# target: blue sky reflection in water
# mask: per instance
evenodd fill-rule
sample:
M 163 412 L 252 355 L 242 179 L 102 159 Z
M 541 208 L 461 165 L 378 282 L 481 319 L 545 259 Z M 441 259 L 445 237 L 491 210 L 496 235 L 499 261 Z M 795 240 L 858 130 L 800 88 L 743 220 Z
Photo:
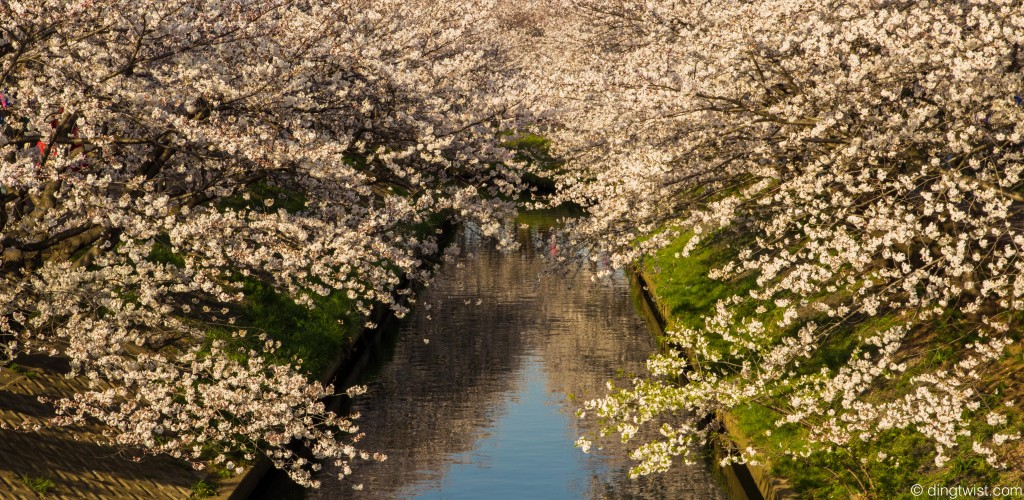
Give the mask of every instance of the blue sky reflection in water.
M 504 403 L 508 409 L 495 423 L 488 436 L 477 442 L 475 450 L 454 456 L 439 485 L 415 494 L 420 498 L 492 498 L 499 496 L 526 498 L 570 498 L 584 496 L 591 472 L 605 472 L 599 461 L 583 454 L 572 445 L 575 439 L 563 408 L 564 398 L 547 390 L 540 359 L 534 356 L 525 357 L 516 394 Z
M 504 255 L 466 233 L 458 242 L 466 250 L 455 264 L 445 266 L 434 285 L 422 291 L 416 309 L 401 323 L 401 334 L 389 359 L 368 382 L 369 393 L 356 399 L 353 409 L 363 414 L 360 425 L 366 436 L 362 448 L 386 453 L 390 459 L 380 464 L 359 464 L 354 475 L 342 482 L 331 479 L 329 469 L 323 474 L 324 488 L 308 496 L 320 498 L 425 498 L 478 499 L 517 498 L 723 498 L 705 466 L 679 467 L 670 475 L 628 480 L 627 448 L 613 439 L 604 442 L 605 449 L 583 454 L 572 445 L 584 426 L 594 426 L 593 419 L 579 420 L 574 415 L 580 401 L 605 394 L 605 381 L 615 378 L 619 369 L 637 373 L 655 347 L 649 331 L 634 309 L 627 279 L 621 274 L 610 282 L 592 284 L 587 270 L 566 277 L 544 274 L 544 264 L 534 252 L 529 240 L 544 236 L 534 228 L 521 230 L 522 250 Z M 362 492 L 351 488 L 362 482 Z

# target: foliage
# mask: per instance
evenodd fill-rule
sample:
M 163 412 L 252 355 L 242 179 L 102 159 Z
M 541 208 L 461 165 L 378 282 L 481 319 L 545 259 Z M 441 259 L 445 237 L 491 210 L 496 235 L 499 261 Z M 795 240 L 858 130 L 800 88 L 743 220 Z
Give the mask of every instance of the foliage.
M 820 457 L 864 492 L 878 491 L 888 474 L 875 446 L 906 434 L 930 449 L 923 463 L 942 471 L 1006 467 L 1022 437 L 1011 410 L 1020 391 L 999 385 L 993 375 L 1007 368 L 1024 309 L 1024 12 L 1018 0 L 895 1 L 555 0 L 549 2 L 309 0 L 41 1 L 0 3 L 0 356 L 6 364 L 25 351 L 68 356 L 74 374 L 95 380 L 96 389 L 56 402 L 59 425 L 94 419 L 107 424 L 109 441 L 234 470 L 230 456 L 264 454 L 309 487 L 319 466 L 287 446 L 296 439 L 347 475 L 360 435 L 352 420 L 325 411 L 321 400 L 334 389 L 310 382 L 296 358 L 337 346 L 346 332 L 329 320 L 382 303 L 404 315 L 409 278 L 428 279 L 438 250 L 436 221 L 469 222 L 505 247 L 514 245 L 511 216 L 524 191 L 528 208 L 543 208 L 535 194 L 553 193 L 547 204 L 583 207 L 587 216 L 562 228 L 559 262 L 584 255 L 609 273 L 653 255 L 655 268 L 672 269 L 680 281 L 661 287 L 683 317 L 668 332 L 669 350 L 649 361 L 651 376 L 586 407 L 606 422 L 605 430 L 629 439 L 643 426 L 658 425 L 664 439 L 637 445 L 635 475 L 664 470 L 708 434 L 703 417 L 756 404 L 773 411 L 776 425 L 807 429 L 783 454 L 796 461 Z M 300 306 L 324 311 L 303 317 Z M 757 459 L 752 447 L 739 460 Z
M 189 499 L 199 499 L 212 497 L 217 494 L 217 490 L 215 486 L 205 481 L 201 480 L 193 484 L 190 489 Z
M 35 477 L 27 475 L 21 475 L 18 479 L 30 489 L 40 496 L 46 496 L 55 486 L 54 482 L 50 479 L 45 477 Z
M 512 42 L 522 27 L 494 2 L 276 0 L 268 2 L 189 0 L 177 2 L 111 0 L 89 1 L 42 0 L 0 2 L 0 355 L 6 362 L 27 351 L 69 357 L 73 374 L 95 381 L 95 389 L 52 403 L 60 414 L 50 424 L 73 424 L 87 419 L 105 423 L 110 444 L 177 456 L 203 468 L 208 459 L 231 470 L 242 467 L 227 457 L 265 454 L 300 483 L 313 487 L 320 460 L 334 462 L 344 476 L 352 460 L 372 457 L 352 446 L 361 437 L 351 419 L 327 412 L 321 400 L 335 389 L 308 380 L 292 356 L 313 359 L 311 349 L 336 349 L 344 332 L 332 322 L 344 307 L 365 314 L 378 302 L 404 314 L 405 281 L 430 277 L 422 258 L 437 252 L 436 234 L 418 229 L 439 215 L 478 224 L 483 233 L 511 245 L 511 230 L 505 223 L 523 186 L 512 153 L 502 146 L 501 130 L 517 130 L 532 112 L 524 103 Z M 288 445 L 296 439 L 312 452 L 313 462 Z M 317 310 L 290 327 L 281 322 L 302 317 L 299 306 Z
M 663 471 L 708 431 L 673 415 L 694 413 L 698 418 L 750 404 L 772 405 L 778 426 L 803 425 L 808 435 L 787 449 L 799 461 L 818 453 L 853 465 L 855 489 L 869 494 L 881 488 L 866 477 L 882 459 L 870 450 L 896 432 L 922 437 L 931 449 L 925 464 L 946 471 L 965 453 L 991 469 L 1012 468 L 1021 433 L 1010 421 L 1017 397 L 992 385 L 1010 353 L 1024 302 L 1024 225 L 1024 75 L 1024 18 L 1019 1 L 977 0 L 935 3 L 853 1 L 803 2 L 608 2 L 583 0 L 565 3 L 571 13 L 549 31 L 550 44 L 544 64 L 562 74 L 545 73 L 553 89 L 546 97 L 565 114 L 549 134 L 557 156 L 571 158 L 561 175 L 559 199 L 584 205 L 589 216 L 568 227 L 563 238 L 591 257 L 626 267 L 692 233 L 659 267 L 698 266 L 680 271 L 681 279 L 701 283 L 686 318 L 667 334 L 674 349 L 649 361 L 652 375 L 585 407 L 605 420 L 605 432 L 631 438 L 640 426 L 661 426 L 663 439 L 637 445 L 635 474 Z M 728 231 L 725 258 L 702 270 L 707 254 L 723 250 L 713 239 Z M 753 447 L 738 460 L 758 460 Z
M 273 290 L 270 286 L 251 278 L 244 278 L 243 283 L 245 298 L 238 309 L 240 322 L 244 322 L 247 330 L 266 334 L 267 338 L 282 343 L 280 348 L 270 358 L 283 363 L 297 358 L 302 360 L 298 367 L 310 377 L 320 377 L 337 356 L 349 343 L 357 331 L 363 327 L 362 318 L 355 310 L 352 301 L 337 291 L 326 297 L 314 297 L 314 308 L 310 309 L 296 303 L 287 296 Z M 222 327 L 211 331 L 210 339 L 227 339 L 231 337 L 230 332 Z

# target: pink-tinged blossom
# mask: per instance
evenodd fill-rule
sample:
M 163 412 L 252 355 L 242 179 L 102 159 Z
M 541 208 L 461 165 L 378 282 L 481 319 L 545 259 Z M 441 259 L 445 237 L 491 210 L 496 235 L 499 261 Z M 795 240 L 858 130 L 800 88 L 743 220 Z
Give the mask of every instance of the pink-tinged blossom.
M 90 418 L 107 424 L 110 442 L 183 457 L 201 467 L 211 448 L 230 457 L 264 454 L 303 485 L 314 486 L 313 465 L 286 447 L 292 441 L 304 442 L 316 458 L 345 464 L 360 456 L 356 424 L 324 409 L 321 399 L 334 391 L 302 376 L 295 365 L 280 365 L 263 359 L 278 343 L 243 351 L 208 339 L 205 324 L 235 324 L 230 310 L 244 299 L 234 273 L 263 280 L 298 303 L 313 306 L 315 296 L 345 293 L 363 314 L 379 302 L 404 315 L 405 280 L 428 279 L 433 269 L 422 257 L 438 252 L 437 236 L 412 230 L 442 215 L 454 222 L 470 221 L 507 246 L 513 243 L 511 227 L 503 222 L 516 208 L 509 200 L 522 189 L 521 174 L 500 133 L 518 129 L 534 115 L 514 48 L 512 16 L 493 1 L 293 1 L 16 0 L 0 2 L 0 270 L 0 363 L 26 351 L 69 357 L 73 372 L 95 382 L 94 390 L 55 402 L 61 424 Z M 176 257 L 170 264 L 151 257 L 158 246 Z
M 559 179 L 559 199 L 584 205 L 589 216 L 570 223 L 563 238 L 586 255 L 624 267 L 689 233 L 679 260 L 701 245 L 724 240 L 736 246 L 739 255 L 709 272 L 712 279 L 754 278 L 755 286 L 741 295 L 724 298 L 703 319 L 703 326 L 668 333 L 675 350 L 651 359 L 653 375 L 586 407 L 608 421 L 607 431 L 631 436 L 632 427 L 684 411 L 704 416 L 748 402 L 772 403 L 780 412 L 780 425 L 799 423 L 809 428 L 815 449 L 790 450 L 796 457 L 858 440 L 872 440 L 887 428 L 921 432 L 935 445 L 935 464 L 943 465 L 963 444 L 972 425 L 990 426 L 999 438 L 980 437 L 967 448 L 997 466 L 1008 441 L 1018 437 L 1000 417 L 987 417 L 979 402 L 1000 397 L 979 385 L 1003 362 L 1024 305 L 1024 262 L 1019 257 L 1024 240 L 1024 77 L 1024 7 L 1012 0 L 890 3 L 863 0 L 814 2 L 760 1 L 605 2 L 597 0 L 564 1 L 562 8 L 572 13 L 547 28 L 550 43 L 537 70 L 551 90 L 543 95 L 560 113 L 551 128 L 553 144 L 568 162 Z M 963 318 L 961 335 L 976 341 L 955 343 L 955 356 L 937 368 L 925 369 L 911 354 L 950 311 Z M 805 368 L 842 326 L 874 322 L 893 325 L 864 332 L 848 362 L 818 371 Z M 687 453 L 675 437 L 638 447 L 636 474 L 662 470 L 671 455 Z M 910 389 L 886 403 L 864 396 L 897 377 L 910 383 Z M 671 382 L 686 369 L 687 385 Z

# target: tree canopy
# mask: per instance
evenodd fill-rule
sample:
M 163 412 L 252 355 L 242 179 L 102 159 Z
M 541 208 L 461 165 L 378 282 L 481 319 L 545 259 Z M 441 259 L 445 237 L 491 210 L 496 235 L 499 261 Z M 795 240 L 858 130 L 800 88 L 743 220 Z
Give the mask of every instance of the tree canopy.
M 750 402 L 777 401 L 778 425 L 802 425 L 814 445 L 788 451 L 796 457 L 870 440 L 895 428 L 927 437 L 939 468 L 965 445 L 994 467 L 1003 467 L 1021 432 L 1006 410 L 1018 395 L 985 382 L 1013 353 L 1024 310 L 1024 8 L 1015 0 L 789 2 L 552 0 L 527 2 L 391 0 L 14 1 L 0 4 L 0 356 L 8 361 L 27 351 L 68 356 L 74 373 L 95 381 L 95 390 L 55 403 L 61 424 L 92 417 L 108 425 L 112 441 L 203 463 L 225 450 L 251 457 L 264 452 L 299 482 L 316 487 L 316 465 L 286 447 L 294 439 L 304 440 L 316 458 L 342 462 L 370 454 L 352 447 L 359 436 L 353 420 L 325 411 L 321 399 L 333 390 L 264 355 L 279 347 L 271 341 L 244 349 L 208 335 L 207 324 L 232 322 L 230 309 L 242 301 L 241 277 L 256 277 L 303 305 L 335 293 L 345 294 L 365 314 L 375 302 L 405 313 L 408 279 L 430 279 L 424 257 L 439 252 L 436 234 L 421 227 L 438 216 L 474 224 L 484 235 L 512 245 L 508 223 L 517 206 L 532 206 L 525 174 L 553 177 L 557 193 L 541 203 L 582 205 L 587 215 L 569 223 L 559 237 L 581 254 L 626 268 L 681 237 L 689 238 L 678 258 L 720 237 L 733 252 L 708 277 L 751 282 L 690 326 L 669 332 L 670 352 L 651 358 L 649 376 L 586 407 L 625 438 L 658 421 L 664 440 L 638 445 L 636 475 L 664 470 L 709 431 L 679 414 L 706 416 Z M 544 172 L 509 149 L 508 138 L 525 131 L 544 135 L 559 163 Z M 842 362 L 822 366 L 811 361 L 846 327 L 884 318 L 883 327 L 865 331 Z M 914 347 L 932 341 L 939 326 L 954 324 L 956 356 L 935 366 L 919 363 Z M 897 396 L 879 401 L 869 390 L 894 381 L 904 384 Z

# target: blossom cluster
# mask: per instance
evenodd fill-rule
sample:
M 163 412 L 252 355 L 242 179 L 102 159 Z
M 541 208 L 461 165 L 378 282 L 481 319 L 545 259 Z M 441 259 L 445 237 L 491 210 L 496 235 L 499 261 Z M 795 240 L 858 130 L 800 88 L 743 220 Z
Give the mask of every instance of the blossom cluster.
M 999 365 L 1006 362 L 1024 304 L 1024 193 L 1024 7 L 1011 0 L 969 0 L 948 2 L 798 1 L 607 2 L 584 0 L 565 3 L 576 14 L 550 36 L 569 51 L 549 53 L 550 100 L 566 113 L 550 134 L 569 166 L 559 179 L 561 199 L 585 206 L 589 216 L 571 224 L 563 238 L 592 256 L 624 267 L 689 233 L 689 245 L 677 258 L 713 240 L 732 242 L 737 255 L 710 272 L 711 279 L 754 279 L 754 287 L 722 300 L 703 319 L 703 326 L 670 333 L 675 349 L 652 360 L 654 378 L 590 404 L 620 435 L 631 426 L 658 422 L 653 416 L 695 412 L 699 417 L 749 402 L 773 404 L 782 425 L 802 424 L 822 449 L 871 440 L 887 429 L 915 430 L 932 441 L 938 466 L 966 442 L 994 466 L 1004 466 L 1005 443 L 1019 437 L 1003 418 L 987 419 L 985 405 L 1006 399 L 989 384 Z M 832 340 L 866 324 L 847 362 L 808 370 Z M 664 469 L 668 457 L 685 452 L 674 433 L 658 444 L 639 447 L 640 472 Z M 949 344 L 955 355 L 937 367 L 921 363 L 922 345 Z M 871 392 L 898 378 L 909 386 L 897 400 L 879 402 Z M 956 329 L 955 340 L 938 340 L 940 328 Z M 674 383 L 685 373 L 687 384 Z
M 493 237 L 511 243 L 513 234 L 503 222 L 515 208 L 508 200 L 522 189 L 521 175 L 500 134 L 518 129 L 531 115 L 511 34 L 524 27 L 494 2 L 272 0 L 260 3 L 232 0 L 30 0 L 0 2 L 0 347 L 0 366 L 26 350 L 70 358 L 72 373 L 95 381 L 95 390 L 54 403 L 64 424 L 90 417 L 107 425 L 113 443 L 179 456 L 201 464 L 212 448 L 250 457 L 264 452 L 302 484 L 316 485 L 310 473 L 316 466 L 286 447 L 294 439 L 306 442 L 316 458 L 346 461 L 361 455 L 342 436 L 359 436 L 350 420 L 327 412 L 319 400 L 333 391 L 300 375 L 298 363 L 283 365 L 263 360 L 264 352 L 244 351 L 210 342 L 204 323 L 232 324 L 229 311 L 244 299 L 236 274 L 260 279 L 299 303 L 313 305 L 312 297 L 346 293 L 363 313 L 379 302 L 405 313 L 397 298 L 410 292 L 401 283 L 428 277 L 432 269 L 422 258 L 439 250 L 435 233 L 415 229 L 441 217 L 478 223 Z M 153 258 L 159 246 L 174 259 Z

